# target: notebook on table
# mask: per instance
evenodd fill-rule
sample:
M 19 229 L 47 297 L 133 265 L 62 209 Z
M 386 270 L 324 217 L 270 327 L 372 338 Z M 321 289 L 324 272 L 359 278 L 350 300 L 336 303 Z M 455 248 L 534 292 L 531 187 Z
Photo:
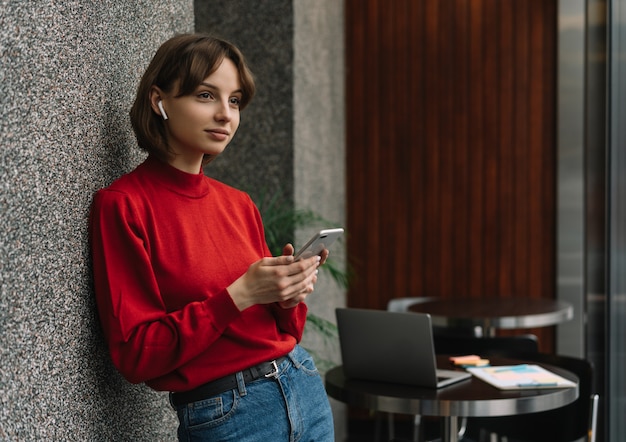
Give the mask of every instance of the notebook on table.
M 555 388 L 562 388 L 577 387 L 576 383 L 562 377 L 536 364 L 517 364 L 519 365 L 500 366 L 480 368 L 467 368 L 470 373 L 488 383 L 500 389 L 507 390 L 534 389 Z
M 430 315 L 426 314 L 350 308 L 337 308 L 336 314 L 344 374 L 349 378 L 433 388 L 440 388 L 470 378 L 471 374 L 464 371 L 437 369 Z

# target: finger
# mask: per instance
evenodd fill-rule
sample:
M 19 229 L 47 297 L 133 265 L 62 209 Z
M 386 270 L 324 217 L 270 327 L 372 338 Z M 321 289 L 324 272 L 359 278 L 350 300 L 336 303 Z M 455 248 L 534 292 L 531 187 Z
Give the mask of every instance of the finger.
M 287 268 L 287 274 L 291 277 L 296 277 L 295 281 L 298 281 L 297 277 L 303 279 L 309 276 L 318 268 L 321 257 L 316 255 L 312 257 L 292 262 Z
M 280 255 L 282 256 L 270 257 L 266 257 L 261 260 L 260 265 L 263 266 L 277 266 L 288 265 L 294 263 L 294 257 L 291 255 Z
M 295 250 L 292 244 L 288 243 L 283 248 L 283 255 L 285 255 L 289 256 L 293 255 Z
M 299 295 L 305 295 L 305 296 L 313 292 L 317 279 L 318 270 L 316 270 L 313 274 L 308 277 L 303 283 L 303 287 L 299 293 Z
M 320 257 L 321 259 L 319 265 L 323 265 L 326 261 L 329 256 L 329 250 L 327 249 L 325 249 L 321 252 Z
M 302 274 L 290 278 L 291 280 L 289 284 L 281 293 L 282 302 L 286 302 L 296 300 L 302 301 L 309 293 L 313 292 L 315 284 L 317 280 L 317 271 L 316 268 L 313 272 L 304 278 L 301 278 Z

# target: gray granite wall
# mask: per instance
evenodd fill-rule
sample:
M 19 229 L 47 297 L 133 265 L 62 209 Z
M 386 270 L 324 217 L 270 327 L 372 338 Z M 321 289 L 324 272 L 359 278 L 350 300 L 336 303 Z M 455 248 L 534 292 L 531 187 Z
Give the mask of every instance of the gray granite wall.
M 138 79 L 160 43 L 175 33 L 194 30 L 193 2 L 168 0 L 134 2 L 110 0 L 96 2 L 7 0 L 0 9 L 0 440 L 19 441 L 172 440 L 176 429 L 175 415 L 167 409 L 165 396 L 125 382 L 110 365 L 95 314 L 88 262 L 87 215 L 93 192 L 136 165 L 142 157 L 135 145 L 127 116 Z

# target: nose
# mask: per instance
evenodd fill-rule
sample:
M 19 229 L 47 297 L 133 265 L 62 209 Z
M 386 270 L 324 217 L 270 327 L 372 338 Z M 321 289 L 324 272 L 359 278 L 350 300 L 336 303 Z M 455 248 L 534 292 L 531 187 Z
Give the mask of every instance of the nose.
M 215 120 L 223 122 L 227 122 L 231 121 L 232 117 L 232 113 L 233 111 L 230 106 L 228 101 L 220 100 L 218 104 L 218 108 L 215 116 Z

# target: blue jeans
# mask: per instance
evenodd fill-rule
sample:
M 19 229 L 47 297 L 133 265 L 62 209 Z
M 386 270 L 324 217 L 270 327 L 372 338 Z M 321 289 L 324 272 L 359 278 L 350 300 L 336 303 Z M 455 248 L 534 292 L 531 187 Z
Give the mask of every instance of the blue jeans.
M 262 378 L 245 385 L 239 373 L 239 384 L 237 388 L 207 399 L 181 406 L 177 410 L 179 421 L 178 437 L 180 441 L 199 441 L 224 442 L 228 441 L 247 442 L 334 442 L 334 427 L 331 409 L 321 377 L 310 355 L 301 346 L 297 346 L 278 367 L 279 373 L 276 378 Z

